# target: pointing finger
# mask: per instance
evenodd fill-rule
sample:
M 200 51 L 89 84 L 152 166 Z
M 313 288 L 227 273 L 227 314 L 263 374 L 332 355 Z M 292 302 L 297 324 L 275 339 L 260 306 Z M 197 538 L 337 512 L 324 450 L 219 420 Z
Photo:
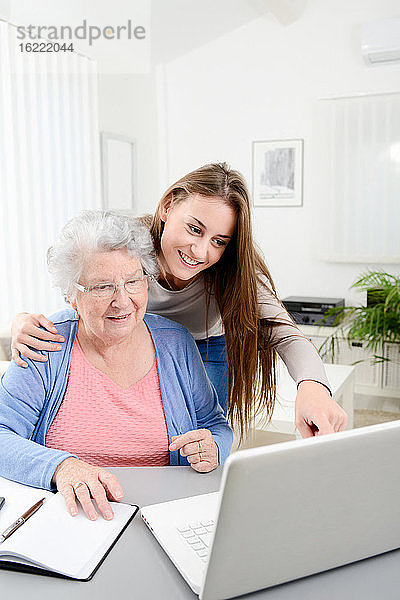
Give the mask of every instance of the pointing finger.
M 312 429 L 302 418 L 296 425 L 303 439 L 304 438 L 313 437 L 314 434 Z
M 334 433 L 334 427 L 326 417 L 321 415 L 316 424 L 318 428 L 318 435 L 323 435 L 331 433 Z
M 180 449 L 186 444 L 204 439 L 204 433 L 200 430 L 192 430 L 179 436 L 176 436 L 172 443 L 170 444 L 169 449 L 172 451 Z

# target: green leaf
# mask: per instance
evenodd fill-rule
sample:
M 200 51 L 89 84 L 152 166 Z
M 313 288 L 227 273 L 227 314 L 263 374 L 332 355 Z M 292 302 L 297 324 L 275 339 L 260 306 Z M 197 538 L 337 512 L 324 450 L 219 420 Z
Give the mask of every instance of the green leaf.
M 396 276 L 381 270 L 369 270 L 363 274 L 359 278 L 351 287 L 368 293 L 368 306 L 359 306 L 337 307 L 328 311 L 325 316 L 325 321 L 334 316 L 334 325 L 341 328 L 334 331 L 321 346 L 324 357 L 328 352 L 328 348 L 333 357 L 335 349 L 335 338 L 337 347 L 338 341 L 337 336 L 341 335 L 351 347 L 351 342 L 359 340 L 363 343 L 363 347 L 374 353 L 374 358 L 364 360 L 387 361 L 392 360 L 376 354 L 378 352 L 383 355 L 384 342 L 400 343 L 400 276 Z M 365 361 L 356 361 L 356 363 Z

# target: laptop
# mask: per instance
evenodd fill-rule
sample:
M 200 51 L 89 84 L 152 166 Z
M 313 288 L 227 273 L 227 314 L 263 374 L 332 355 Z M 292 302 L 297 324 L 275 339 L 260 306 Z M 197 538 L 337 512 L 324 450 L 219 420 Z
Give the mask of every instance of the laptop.
M 400 444 L 400 420 L 324 436 L 298 440 L 236 452 L 226 460 L 219 492 L 185 498 L 141 508 L 142 518 L 194 592 L 203 600 L 223 600 L 313 574 L 392 550 L 400 546 L 400 471 L 398 463 Z

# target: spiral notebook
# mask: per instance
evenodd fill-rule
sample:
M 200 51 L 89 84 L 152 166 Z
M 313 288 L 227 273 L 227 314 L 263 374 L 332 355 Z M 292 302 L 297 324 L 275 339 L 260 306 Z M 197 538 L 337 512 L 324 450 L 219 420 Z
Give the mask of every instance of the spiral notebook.
M 45 503 L 28 521 L 0 545 L 0 568 L 5 568 L 58 576 L 87 581 L 92 577 L 123 532 L 136 515 L 139 508 L 135 505 L 111 502 L 114 518 L 110 521 L 104 520 L 100 515 L 96 521 L 90 521 L 80 508 L 77 517 L 70 516 L 66 508 L 63 496 L 59 493 L 54 493 L 22 485 L 0 477 L 0 496 L 5 496 L 5 502 L 0 512 L 0 534 L 5 529 L 41 498 L 46 498 Z

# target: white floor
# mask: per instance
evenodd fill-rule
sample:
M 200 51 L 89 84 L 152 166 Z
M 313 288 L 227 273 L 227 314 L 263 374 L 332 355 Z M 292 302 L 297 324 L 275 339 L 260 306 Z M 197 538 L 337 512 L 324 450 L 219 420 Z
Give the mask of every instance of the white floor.
M 371 396 L 359 394 L 355 394 L 354 403 L 355 409 L 368 410 L 375 410 L 389 412 L 400 412 L 400 398 L 388 398 L 375 396 Z

